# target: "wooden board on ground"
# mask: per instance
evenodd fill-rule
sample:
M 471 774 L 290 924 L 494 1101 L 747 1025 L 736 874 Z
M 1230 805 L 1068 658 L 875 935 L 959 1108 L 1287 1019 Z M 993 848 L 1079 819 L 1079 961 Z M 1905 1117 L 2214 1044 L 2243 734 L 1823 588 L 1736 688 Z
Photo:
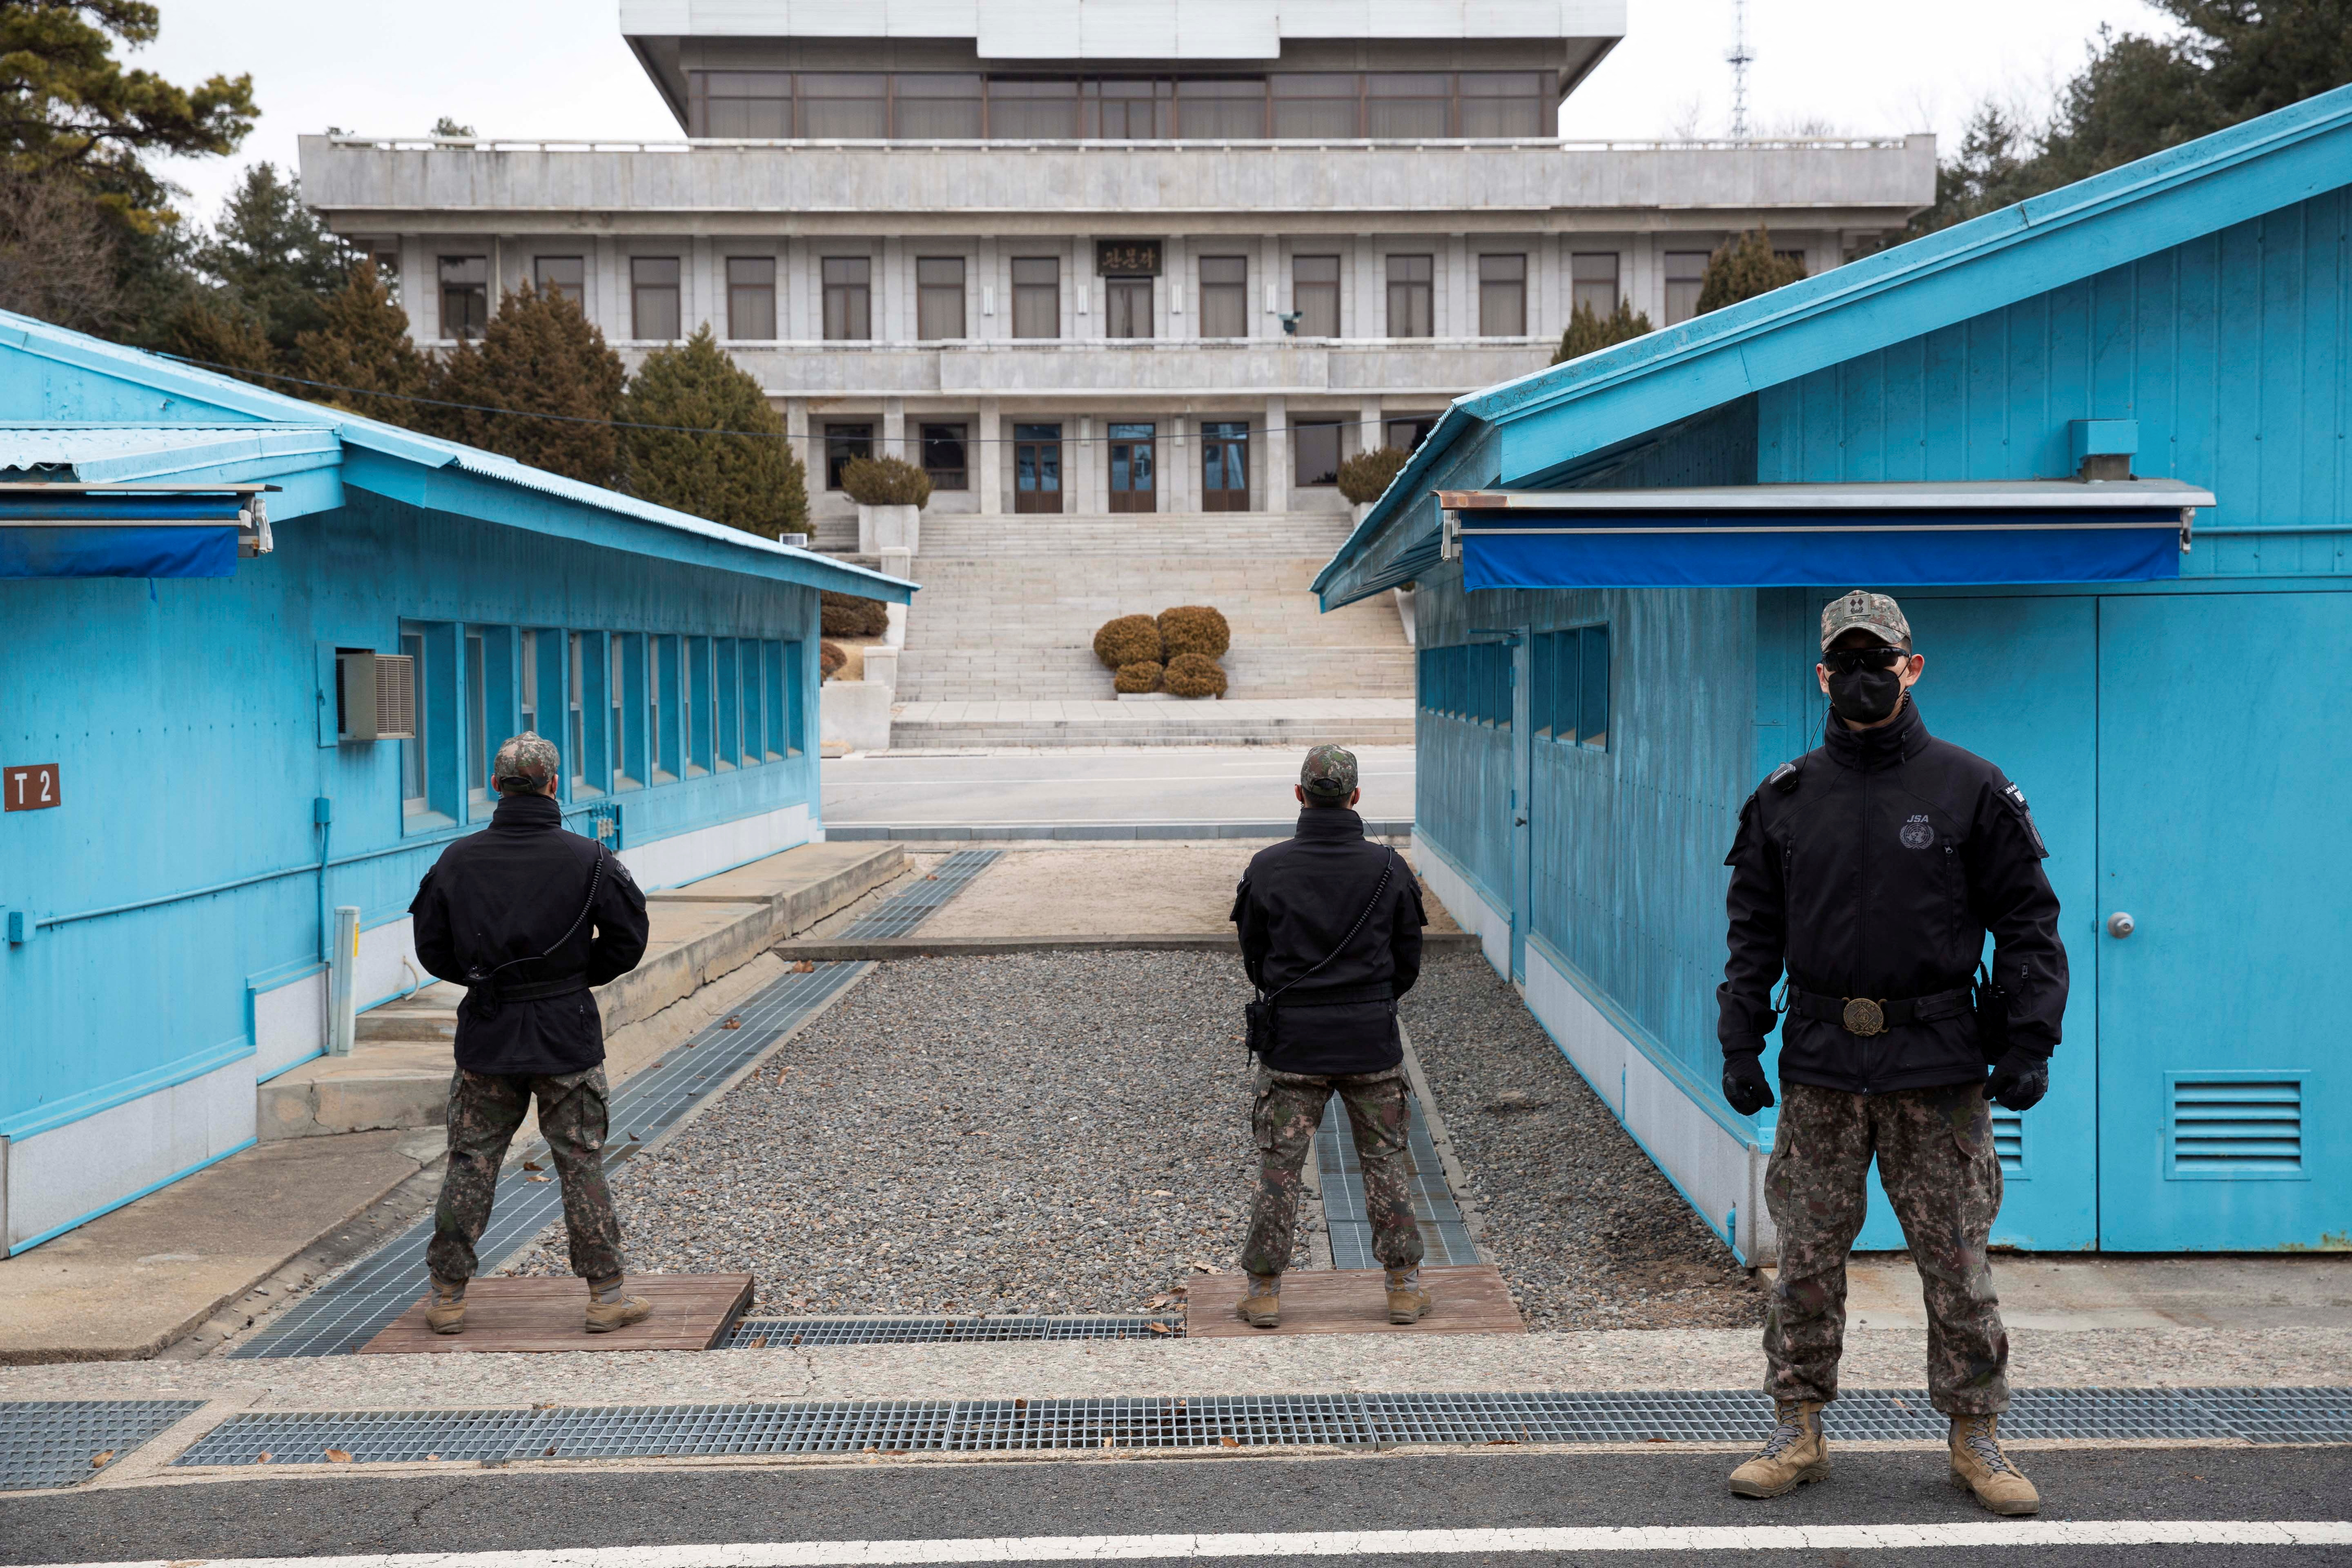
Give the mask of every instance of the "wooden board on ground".
M 465 1331 L 457 1335 L 436 1335 L 425 1324 L 428 1298 L 420 1300 L 361 1349 L 361 1354 L 435 1353 L 531 1353 L 583 1351 L 709 1350 L 719 1341 L 751 1300 L 754 1277 L 744 1273 L 707 1275 L 628 1275 L 627 1292 L 650 1300 L 655 1311 L 646 1321 L 612 1332 L 590 1334 L 583 1329 L 588 1293 L 584 1281 L 573 1277 L 477 1278 L 467 1286 Z
M 1191 1338 L 1354 1333 L 1410 1334 L 1480 1333 L 1524 1333 L 1526 1329 L 1497 1268 L 1491 1265 L 1422 1268 L 1422 1280 L 1433 1298 L 1433 1309 L 1416 1324 L 1402 1326 L 1388 1322 L 1382 1270 L 1295 1269 L 1282 1277 L 1282 1325 L 1275 1330 L 1255 1329 L 1237 1317 L 1237 1306 L 1247 1289 L 1247 1275 L 1239 1272 L 1197 1277 L 1189 1283 L 1185 1333 Z

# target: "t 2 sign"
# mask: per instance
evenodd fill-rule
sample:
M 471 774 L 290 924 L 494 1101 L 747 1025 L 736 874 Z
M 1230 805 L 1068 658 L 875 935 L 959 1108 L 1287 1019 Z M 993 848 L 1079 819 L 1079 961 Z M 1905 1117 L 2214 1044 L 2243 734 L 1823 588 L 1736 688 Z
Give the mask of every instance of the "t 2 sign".
M 61 804 L 58 764 L 49 763 L 11 767 L 0 771 L 0 802 L 4 802 L 6 813 L 55 807 Z

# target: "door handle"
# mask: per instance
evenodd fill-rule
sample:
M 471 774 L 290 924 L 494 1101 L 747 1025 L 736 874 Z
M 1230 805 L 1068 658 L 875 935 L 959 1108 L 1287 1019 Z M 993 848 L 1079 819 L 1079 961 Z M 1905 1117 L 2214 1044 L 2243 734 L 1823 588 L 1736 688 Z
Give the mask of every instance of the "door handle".
M 2128 912 L 2117 911 L 2108 917 L 2105 925 L 2108 934 L 2118 939 L 2126 938 L 2132 934 L 2136 929 L 2135 920 Z

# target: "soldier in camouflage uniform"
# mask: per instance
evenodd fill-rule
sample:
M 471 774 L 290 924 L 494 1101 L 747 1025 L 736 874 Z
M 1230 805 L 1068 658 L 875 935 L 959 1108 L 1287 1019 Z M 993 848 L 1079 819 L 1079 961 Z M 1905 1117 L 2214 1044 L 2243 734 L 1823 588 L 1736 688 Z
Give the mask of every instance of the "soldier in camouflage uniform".
M 477 1269 L 476 1244 L 489 1221 L 499 1173 L 512 1138 L 534 1100 L 562 1194 L 572 1269 L 589 1282 L 586 1331 L 607 1332 L 644 1320 L 652 1310 L 646 1298 L 625 1294 L 619 1228 L 601 1159 L 608 1131 L 602 1023 L 591 989 L 636 967 L 649 936 L 646 901 L 625 866 L 594 840 L 564 831 L 555 793 L 562 768 L 555 746 L 527 731 L 502 744 L 492 769 L 500 801 L 487 829 L 451 843 L 425 878 L 411 909 L 417 954 L 429 973 L 468 988 L 458 1016 L 447 1119 L 449 1159 L 426 1258 L 434 1284 L 426 1321 L 439 1334 L 463 1331 L 466 1287 Z
M 2034 1513 L 2039 1495 L 1998 1443 L 2009 1350 L 1987 1253 L 2003 1188 L 1988 1100 L 2022 1113 L 2045 1093 L 2069 984 L 2055 896 L 2040 864 L 2047 853 L 2020 790 L 1990 763 L 1928 733 L 1910 692 L 1925 669 L 1900 607 L 1885 595 L 1855 591 L 1823 610 L 1816 678 L 1831 702 L 1822 747 L 1775 771 L 1744 806 L 1729 858 L 1729 957 L 1718 994 L 1726 1100 L 1744 1116 L 1776 1103 L 1760 1058 L 1776 1021 L 1773 986 L 1787 978 L 1778 1070 L 1783 1099 L 1765 1187 L 1780 1253 L 1763 1344 L 1779 1424 L 1761 1451 L 1729 1478 L 1736 1495 L 1773 1498 L 1829 1473 L 1820 1411 L 1835 1397 L 1844 1322 L 1846 1256 L 1864 1222 L 1867 1175 L 1874 1159 L 1919 1270 L 1929 1322 L 1927 1369 L 1932 1405 L 1949 1417 L 1949 1475 L 1996 1513 Z M 1993 984 L 1980 1010 L 1970 984 L 1989 935 Z
M 1357 760 L 1342 747 L 1319 745 L 1308 753 L 1295 793 L 1303 807 L 1295 837 L 1254 857 L 1233 909 L 1247 973 L 1275 1007 L 1273 1037 L 1262 1060 L 1252 1123 L 1261 1177 L 1242 1262 L 1252 1282 L 1239 1314 L 1255 1327 L 1278 1327 L 1280 1279 L 1291 1261 L 1303 1166 L 1329 1096 L 1339 1094 L 1354 1131 L 1376 1256 L 1384 1267 L 1389 1319 L 1399 1325 L 1417 1321 L 1433 1305 L 1418 1276 L 1424 1247 L 1410 1205 L 1406 1087 L 1396 1001 L 1418 978 L 1424 918 L 1416 879 L 1394 851 L 1369 843 L 1354 806 L 1360 797 Z

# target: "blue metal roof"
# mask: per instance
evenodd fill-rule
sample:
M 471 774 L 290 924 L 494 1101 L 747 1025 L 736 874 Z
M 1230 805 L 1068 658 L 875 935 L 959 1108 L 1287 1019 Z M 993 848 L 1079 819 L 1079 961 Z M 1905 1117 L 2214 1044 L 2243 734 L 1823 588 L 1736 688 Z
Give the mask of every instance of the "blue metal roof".
M 1438 559 L 1437 478 L 1489 488 L 1535 488 L 1570 478 L 1577 464 L 1769 387 L 2082 279 L 2124 263 L 2352 184 L 2352 87 L 2346 87 L 1665 330 L 1458 398 L 1313 584 L 1328 610 L 1417 575 Z M 1476 455 L 1484 472 L 1454 472 Z
M 492 523 L 564 534 L 605 546 L 901 603 L 908 602 L 917 584 L 453 442 L 412 432 L 6 311 L 0 311 L 0 356 L 8 350 L 159 392 L 191 413 L 191 427 L 215 434 L 238 427 L 217 416 L 242 415 L 254 423 L 324 430 L 344 448 L 357 448 L 411 470 L 404 479 L 382 463 L 345 466 L 345 480 L 422 504 L 444 504 Z M 59 431 L 99 430 L 100 426 L 38 423 L 22 418 L 23 405 L 58 402 L 37 396 L 19 400 L 15 429 Z M 434 469 L 478 482 L 460 486 L 425 482 Z M 93 445 L 85 448 L 93 463 L 110 459 Z M 6 361 L 0 357 L 0 387 L 5 384 Z M 20 449 L 29 454 L 38 448 L 29 438 Z

